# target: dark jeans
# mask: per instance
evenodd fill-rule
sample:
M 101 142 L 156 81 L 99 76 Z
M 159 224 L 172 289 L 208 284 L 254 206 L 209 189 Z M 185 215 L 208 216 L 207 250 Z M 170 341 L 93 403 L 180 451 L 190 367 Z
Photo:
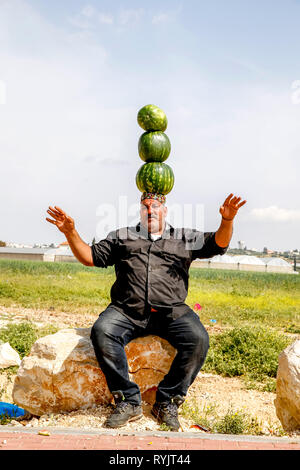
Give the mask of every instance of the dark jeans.
M 135 405 L 141 403 L 141 395 L 138 385 L 129 380 L 127 359 L 124 347 L 135 338 L 152 334 L 165 339 L 176 349 L 177 353 L 168 372 L 158 386 L 156 397 L 157 402 L 169 402 L 173 396 L 178 395 L 185 397 L 188 389 L 195 379 L 205 360 L 209 346 L 209 337 L 197 314 L 191 308 L 189 312 L 174 320 L 157 312 L 151 313 L 150 319 L 146 327 L 140 327 L 135 324 L 124 315 L 113 307 L 109 306 L 100 314 L 91 331 L 91 338 L 99 364 L 106 378 L 109 389 L 112 393 L 118 390 L 122 391 L 127 401 Z

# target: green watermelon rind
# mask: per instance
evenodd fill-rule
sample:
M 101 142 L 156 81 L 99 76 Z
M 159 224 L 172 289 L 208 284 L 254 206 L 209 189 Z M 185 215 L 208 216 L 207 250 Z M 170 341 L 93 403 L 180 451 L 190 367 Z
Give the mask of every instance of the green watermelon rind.
M 149 104 L 140 109 L 137 116 L 137 121 L 141 128 L 147 131 L 160 131 L 164 132 L 167 128 L 168 122 L 166 115 L 163 110 L 156 106 L 151 104 Z
M 170 166 L 164 163 L 160 162 L 150 162 L 146 163 L 140 167 L 136 175 L 136 184 L 140 192 L 151 192 L 165 195 L 169 193 L 173 188 L 174 184 L 174 175 L 173 171 Z
M 171 144 L 169 139 L 167 135 L 160 131 L 149 131 L 142 134 L 138 142 L 138 150 L 140 158 L 145 162 L 149 162 L 154 161 L 159 162 L 163 162 L 169 157 L 171 150 Z

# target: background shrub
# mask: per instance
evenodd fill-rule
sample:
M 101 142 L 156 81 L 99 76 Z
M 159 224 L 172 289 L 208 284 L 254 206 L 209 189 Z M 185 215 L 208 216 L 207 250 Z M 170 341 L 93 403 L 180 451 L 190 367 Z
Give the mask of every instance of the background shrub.
M 237 376 L 246 375 L 255 380 L 262 381 L 269 377 L 276 377 L 278 362 L 278 356 L 292 341 L 285 336 L 270 329 L 259 327 L 244 327 L 240 328 L 235 328 L 230 331 L 210 337 L 210 347 L 206 361 L 202 370 L 209 371 L 213 371 L 220 375 L 232 377 Z
M 35 341 L 39 338 L 46 335 L 55 333 L 59 329 L 55 326 L 50 325 L 42 328 L 38 328 L 33 324 L 29 322 L 24 322 L 20 323 L 10 323 L 6 326 L 0 329 L 0 342 L 9 342 L 10 346 L 14 349 L 19 353 L 21 359 L 25 356 L 29 354 L 31 348 Z

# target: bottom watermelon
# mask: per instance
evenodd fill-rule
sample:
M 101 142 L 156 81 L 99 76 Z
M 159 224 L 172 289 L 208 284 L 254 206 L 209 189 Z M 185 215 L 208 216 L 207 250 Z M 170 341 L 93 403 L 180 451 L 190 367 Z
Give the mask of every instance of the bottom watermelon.
M 170 166 L 164 163 L 160 162 L 150 162 L 143 164 L 138 171 L 136 177 L 136 182 L 138 189 L 142 192 L 146 191 L 149 192 L 157 193 L 166 195 L 171 191 L 174 185 L 174 174 Z

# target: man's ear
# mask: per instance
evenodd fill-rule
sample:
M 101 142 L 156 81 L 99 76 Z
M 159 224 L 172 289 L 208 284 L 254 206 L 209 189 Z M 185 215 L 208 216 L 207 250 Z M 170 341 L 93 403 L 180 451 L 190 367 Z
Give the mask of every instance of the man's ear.
M 168 208 L 166 207 L 164 207 L 164 216 L 166 217 L 168 210 Z

